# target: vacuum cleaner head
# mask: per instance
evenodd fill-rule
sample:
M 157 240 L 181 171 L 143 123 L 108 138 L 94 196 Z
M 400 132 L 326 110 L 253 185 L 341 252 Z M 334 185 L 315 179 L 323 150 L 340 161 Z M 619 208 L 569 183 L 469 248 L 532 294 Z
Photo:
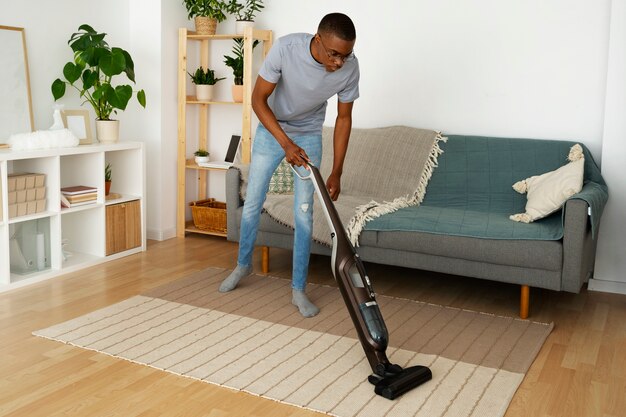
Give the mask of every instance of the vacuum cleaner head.
M 374 390 L 376 394 L 392 400 L 414 388 L 432 379 L 432 371 L 427 367 L 418 365 L 406 368 L 399 372 L 393 375 L 385 377 L 376 382 Z

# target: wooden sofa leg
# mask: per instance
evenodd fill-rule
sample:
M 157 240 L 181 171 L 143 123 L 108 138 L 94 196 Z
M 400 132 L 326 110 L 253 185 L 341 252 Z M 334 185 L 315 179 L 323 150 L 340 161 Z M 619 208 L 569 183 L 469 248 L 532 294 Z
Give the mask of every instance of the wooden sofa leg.
M 529 297 L 530 289 L 528 285 L 523 285 L 521 286 L 520 309 L 520 318 L 523 319 L 527 319 L 529 315 Z
M 262 272 L 265 273 L 269 273 L 269 247 L 267 246 L 263 246 L 262 249 Z

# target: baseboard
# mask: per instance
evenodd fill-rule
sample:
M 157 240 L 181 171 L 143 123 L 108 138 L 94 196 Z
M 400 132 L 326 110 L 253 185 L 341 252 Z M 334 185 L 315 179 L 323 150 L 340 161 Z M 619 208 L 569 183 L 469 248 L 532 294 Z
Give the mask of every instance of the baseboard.
M 595 279 L 590 279 L 588 285 L 588 289 L 592 291 L 606 292 L 611 293 L 622 294 L 626 295 L 626 282 L 620 282 L 603 280 Z
M 162 241 L 165 240 L 176 237 L 176 228 L 172 228 L 168 230 L 147 230 L 146 233 L 146 238 L 150 240 Z

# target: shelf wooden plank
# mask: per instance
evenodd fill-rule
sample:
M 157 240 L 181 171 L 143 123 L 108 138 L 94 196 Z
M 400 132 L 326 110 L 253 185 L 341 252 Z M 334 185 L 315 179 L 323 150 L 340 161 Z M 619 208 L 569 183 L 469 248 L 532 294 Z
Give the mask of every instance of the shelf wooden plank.
M 186 100 L 187 104 L 216 104 L 237 105 L 241 105 L 242 103 L 230 101 L 205 101 L 199 100 L 194 96 L 186 96 Z
M 245 34 L 226 34 L 204 35 L 198 35 L 195 31 L 187 30 L 187 39 L 192 40 L 230 40 L 238 38 L 243 38 Z M 271 30 L 253 29 L 252 32 L 252 38 L 255 40 L 267 41 L 271 40 Z
M 187 222 L 186 223 L 185 232 L 186 232 L 209 235 L 223 237 L 227 237 L 227 233 L 214 232 L 203 230 L 198 228 L 194 225 L 193 221 L 189 221 Z
M 228 167 L 203 167 L 196 164 L 193 159 L 187 159 L 186 162 L 185 168 L 189 169 L 202 170 L 207 170 L 224 171 L 228 170 Z
M 195 31 L 187 30 L 187 38 L 191 40 L 231 40 L 237 38 L 243 38 L 243 35 L 233 34 L 226 34 L 204 35 L 198 35 Z

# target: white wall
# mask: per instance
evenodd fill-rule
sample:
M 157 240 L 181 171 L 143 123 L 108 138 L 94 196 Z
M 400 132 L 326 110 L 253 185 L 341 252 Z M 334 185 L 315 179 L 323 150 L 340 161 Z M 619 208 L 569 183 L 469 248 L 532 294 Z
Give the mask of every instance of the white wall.
M 589 288 L 603 291 L 618 292 L 626 295 L 626 225 L 623 213 L 626 206 L 626 192 L 624 188 L 624 161 L 626 161 L 626 77 L 626 0 L 612 0 L 612 16 L 610 30 L 610 51 L 606 100 L 606 114 L 602 147 L 602 173 L 609 187 L 610 198 L 604 212 L 601 227 L 601 238 L 598 242 L 595 277 L 589 284 Z
M 609 41 L 611 18 L 620 22 L 624 0 L 614 0 L 612 17 L 611 0 L 508 0 L 477 0 L 471 3 L 460 0 L 398 0 L 386 7 L 370 0 L 298 2 L 291 0 L 266 0 L 266 7 L 257 20 L 257 27 L 272 29 L 276 37 L 297 31 L 314 32 L 321 17 L 331 11 L 343 11 L 352 17 L 358 29 L 355 50 L 361 64 L 361 97 L 354 107 L 354 127 L 367 127 L 400 124 L 436 129 L 449 133 L 578 140 L 588 145 L 598 163 L 602 162 L 612 195 L 600 232 L 600 251 L 596 279 L 623 282 L 623 255 L 616 248 L 626 247 L 626 233 L 620 233 L 617 207 L 626 194 L 616 181 L 624 150 L 624 131 L 617 122 L 626 111 L 622 96 L 605 94 L 614 87 L 623 88 L 623 65 L 618 63 L 625 47 L 614 28 Z M 132 104 L 122 117 L 126 134 L 146 141 L 148 152 L 148 236 L 158 238 L 174 236 L 175 223 L 176 175 L 177 27 L 193 28 L 180 2 L 139 0 L 109 2 L 104 9 L 76 0 L 58 0 L 53 7 L 46 2 L 0 0 L 1 24 L 27 27 L 36 126 L 44 129 L 51 121 L 49 85 L 69 56 L 66 40 L 79 23 L 87 22 L 109 33 L 112 42 L 122 45 L 127 42 L 136 62 L 138 84 L 147 91 L 149 111 Z M 237 108 L 214 108 L 210 112 L 211 136 L 221 139 L 210 149 L 216 158 L 223 157 L 230 135 L 241 131 Z M 217 43 L 212 52 L 218 75 L 232 77 L 222 62 L 231 45 Z M 210 195 L 223 198 L 222 178 L 210 182 Z M 231 80 L 218 84 L 218 95 L 227 98 Z M 218 33 L 233 32 L 233 20 L 219 24 Z M 335 102 L 330 103 L 326 124 L 334 124 Z M 153 8 L 145 18 L 136 18 L 141 8 Z M 609 64 L 609 45 L 613 63 Z
M 52 125 L 53 99 L 50 87 L 54 80 L 62 76 L 63 65 L 72 59 L 72 52 L 67 43 L 72 33 L 76 32 L 79 26 L 84 23 L 90 24 L 96 30 L 108 33 L 107 40 L 114 45 L 128 43 L 129 24 L 127 2 L 123 0 L 112 0 L 107 3 L 107 7 L 96 7 L 90 2 L 75 0 L 40 1 L 35 0 L 0 0 L 0 24 L 11 26 L 24 27 L 28 52 L 35 129 L 46 129 Z M 68 89 L 64 98 L 59 101 L 67 108 L 79 108 L 81 103 L 77 93 Z M 89 108 L 95 120 L 95 115 L 89 105 L 83 108 Z M 95 122 L 92 126 L 92 132 L 95 132 Z

